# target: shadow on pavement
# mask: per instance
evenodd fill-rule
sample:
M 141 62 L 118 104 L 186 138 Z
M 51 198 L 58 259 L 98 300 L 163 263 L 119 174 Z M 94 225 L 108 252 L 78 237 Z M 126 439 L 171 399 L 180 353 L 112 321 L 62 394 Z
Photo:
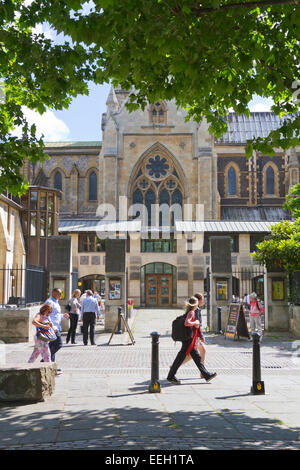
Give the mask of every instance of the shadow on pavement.
M 247 448 L 257 448 L 267 442 L 272 448 L 276 448 L 285 441 L 294 442 L 299 439 L 299 428 L 290 429 L 283 426 L 276 419 L 256 418 L 238 410 L 233 411 L 226 409 L 222 409 L 212 412 L 200 410 L 196 407 L 187 411 L 180 410 L 165 412 L 150 408 L 132 406 L 107 408 L 99 411 L 95 404 L 95 409 L 87 410 L 82 406 L 77 405 L 77 410 L 67 409 L 54 409 L 46 411 L 32 411 L 28 405 L 23 407 L 5 406 L 0 408 L 1 415 L 0 424 L 0 449 L 22 446 L 36 445 L 38 449 L 59 447 L 64 448 L 73 448 L 75 443 L 84 448 L 112 449 L 115 445 L 119 449 L 128 449 L 134 443 L 133 449 L 196 449 L 202 446 L 208 449 L 218 449 L 218 440 L 221 449 L 225 445 L 235 448 L 244 447 L 247 440 Z

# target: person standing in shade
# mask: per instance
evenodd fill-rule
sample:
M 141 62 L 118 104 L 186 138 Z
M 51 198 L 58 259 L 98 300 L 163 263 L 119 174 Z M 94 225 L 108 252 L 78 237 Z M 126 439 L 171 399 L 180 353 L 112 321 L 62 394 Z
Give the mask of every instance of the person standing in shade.
M 50 342 L 49 346 L 51 355 L 51 361 L 55 363 L 55 356 L 58 351 L 63 345 L 63 344 L 60 332 L 61 332 L 61 324 L 62 318 L 69 318 L 69 315 L 67 313 L 63 314 L 61 312 L 61 308 L 59 302 L 60 297 L 61 299 L 62 291 L 58 288 L 54 288 L 52 291 L 52 295 L 46 300 L 45 304 L 50 304 L 52 307 L 52 311 L 50 315 L 50 319 L 53 325 L 57 338 L 55 341 Z M 57 370 L 60 371 L 60 369 Z
M 83 324 L 82 331 L 83 329 L 83 342 L 86 346 L 88 342 L 88 334 L 90 337 L 91 345 L 96 345 L 94 337 L 95 332 L 96 316 L 98 320 L 100 317 L 100 312 L 97 299 L 93 296 L 93 292 L 90 290 L 86 290 L 86 298 L 84 298 L 82 302 L 81 313 Z
M 66 342 L 68 344 L 71 338 L 71 344 L 76 344 L 75 340 L 76 336 L 76 330 L 78 322 L 81 306 L 79 300 L 81 293 L 82 292 L 78 289 L 77 289 L 73 292 L 72 297 L 69 301 L 70 309 L 69 318 L 70 316 L 70 327 L 67 335 Z
M 201 357 L 198 350 L 196 346 L 197 339 L 199 335 L 200 322 L 196 319 L 195 315 L 195 311 L 198 307 L 198 299 L 192 296 L 186 304 L 186 317 L 184 325 L 186 328 L 187 333 L 186 338 L 182 343 L 182 346 L 175 359 L 171 367 L 168 375 L 167 380 L 173 384 L 178 385 L 182 382 L 175 377 L 177 371 L 183 362 L 186 356 L 190 354 L 193 360 L 198 368 L 200 372 L 207 382 L 211 381 L 218 374 L 208 372 L 201 361 Z

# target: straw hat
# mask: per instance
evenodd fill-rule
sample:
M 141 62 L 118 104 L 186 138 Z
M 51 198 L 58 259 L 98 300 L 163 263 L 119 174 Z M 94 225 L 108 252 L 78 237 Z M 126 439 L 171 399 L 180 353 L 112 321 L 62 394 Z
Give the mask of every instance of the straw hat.
M 192 297 L 189 299 L 190 300 L 186 302 L 186 306 L 195 307 L 197 304 L 198 306 L 198 299 L 196 297 Z

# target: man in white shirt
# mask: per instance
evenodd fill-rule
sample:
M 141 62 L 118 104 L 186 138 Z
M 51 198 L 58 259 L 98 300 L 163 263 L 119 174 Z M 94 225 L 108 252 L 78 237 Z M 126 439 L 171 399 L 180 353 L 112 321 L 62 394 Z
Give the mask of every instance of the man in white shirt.
M 91 345 L 96 345 L 94 338 L 95 327 L 96 321 L 96 316 L 98 320 L 100 317 L 100 312 L 97 299 L 93 295 L 92 290 L 86 290 L 86 296 L 82 302 L 81 314 L 83 321 L 83 342 L 86 346 L 88 342 L 88 331 L 90 328 L 90 339 Z

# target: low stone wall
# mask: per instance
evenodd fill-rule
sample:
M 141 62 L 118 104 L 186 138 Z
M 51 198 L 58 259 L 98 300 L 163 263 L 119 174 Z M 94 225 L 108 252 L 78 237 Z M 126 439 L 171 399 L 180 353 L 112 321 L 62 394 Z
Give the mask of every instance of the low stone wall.
M 34 336 L 36 332 L 36 328 L 32 324 L 33 317 L 39 312 L 40 306 L 33 306 L 25 308 L 5 309 L 0 309 L 0 341 L 3 341 L 5 343 L 10 343 L 29 342 L 33 341 Z
M 32 402 L 45 401 L 45 399 L 53 394 L 55 386 L 55 377 L 57 368 L 56 363 L 29 363 L 21 365 L 11 365 L 8 367 L 0 367 L 0 402 Z
M 290 321 L 290 329 L 291 333 L 298 337 L 300 337 L 300 306 L 296 306 L 294 305 L 290 308 L 292 309 Z

